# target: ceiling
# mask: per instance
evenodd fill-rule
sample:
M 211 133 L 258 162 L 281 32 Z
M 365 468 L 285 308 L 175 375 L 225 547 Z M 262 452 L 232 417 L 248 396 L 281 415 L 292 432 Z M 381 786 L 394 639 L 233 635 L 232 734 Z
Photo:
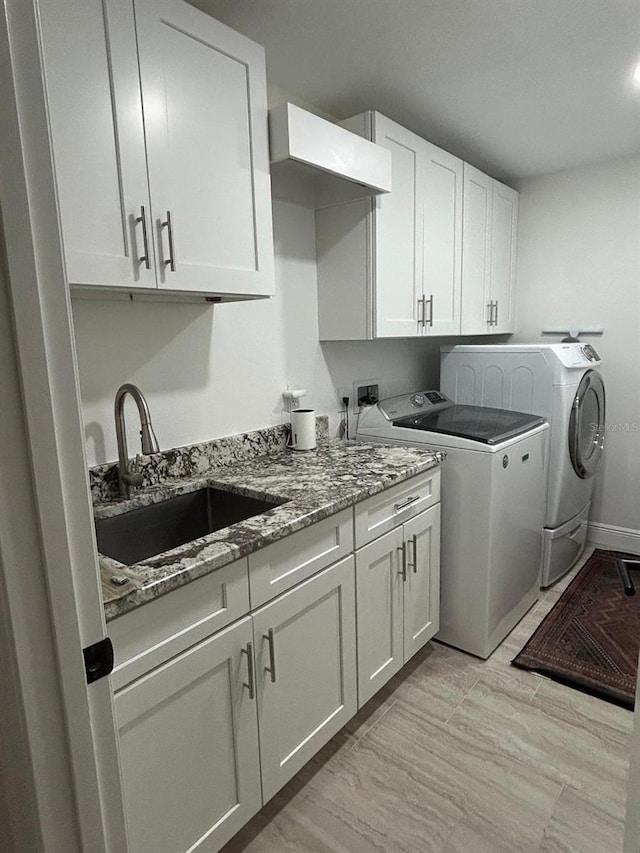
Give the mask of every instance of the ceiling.
M 194 4 L 266 47 L 268 81 L 289 91 L 339 119 L 373 108 L 494 176 L 507 181 L 640 152 L 640 86 L 632 84 L 633 69 L 640 61 L 640 0 L 190 0 Z

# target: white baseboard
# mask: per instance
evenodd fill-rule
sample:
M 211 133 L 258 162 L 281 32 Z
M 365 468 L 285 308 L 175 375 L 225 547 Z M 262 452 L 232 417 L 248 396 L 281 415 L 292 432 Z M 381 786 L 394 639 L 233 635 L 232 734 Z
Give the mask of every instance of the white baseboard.
M 593 522 L 589 522 L 587 534 L 587 542 L 595 544 L 602 545 L 615 550 L 640 555 L 640 530 L 631 529 Z

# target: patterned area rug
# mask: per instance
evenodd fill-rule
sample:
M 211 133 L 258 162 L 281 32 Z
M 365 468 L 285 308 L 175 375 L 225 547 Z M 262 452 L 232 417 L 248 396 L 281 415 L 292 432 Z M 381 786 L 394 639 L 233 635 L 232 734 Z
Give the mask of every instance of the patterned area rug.
M 534 670 L 558 681 L 633 710 L 640 640 L 640 571 L 631 573 L 637 591 L 634 596 L 626 596 L 615 563 L 616 558 L 640 559 L 631 555 L 597 549 L 593 554 L 519 653 L 511 663 L 523 669 Z

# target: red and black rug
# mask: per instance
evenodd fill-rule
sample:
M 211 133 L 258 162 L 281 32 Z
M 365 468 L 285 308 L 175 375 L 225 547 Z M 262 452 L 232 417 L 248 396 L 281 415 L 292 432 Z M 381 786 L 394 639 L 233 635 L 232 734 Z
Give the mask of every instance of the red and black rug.
M 558 681 L 630 709 L 634 708 L 635 691 L 640 641 L 640 571 L 631 574 L 637 589 L 635 596 L 626 596 L 615 562 L 617 558 L 640 559 L 631 555 L 597 549 L 592 555 L 512 662 L 517 667 L 538 672 Z

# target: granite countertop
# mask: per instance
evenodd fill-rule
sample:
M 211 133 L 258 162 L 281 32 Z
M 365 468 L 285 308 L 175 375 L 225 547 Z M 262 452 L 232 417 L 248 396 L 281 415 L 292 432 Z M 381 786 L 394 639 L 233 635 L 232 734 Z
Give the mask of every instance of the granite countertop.
M 285 450 L 201 472 L 196 476 L 168 480 L 138 493 L 129 500 L 102 503 L 94 507 L 95 519 L 106 518 L 180 494 L 210 486 L 281 504 L 265 512 L 128 567 L 100 554 L 106 620 L 110 620 L 184 584 L 396 484 L 436 466 L 443 460 L 444 454 L 419 448 L 348 443 L 337 440 L 322 440 L 316 450 L 301 452 Z M 122 589 L 114 584 L 111 579 L 115 575 L 122 579 Z

